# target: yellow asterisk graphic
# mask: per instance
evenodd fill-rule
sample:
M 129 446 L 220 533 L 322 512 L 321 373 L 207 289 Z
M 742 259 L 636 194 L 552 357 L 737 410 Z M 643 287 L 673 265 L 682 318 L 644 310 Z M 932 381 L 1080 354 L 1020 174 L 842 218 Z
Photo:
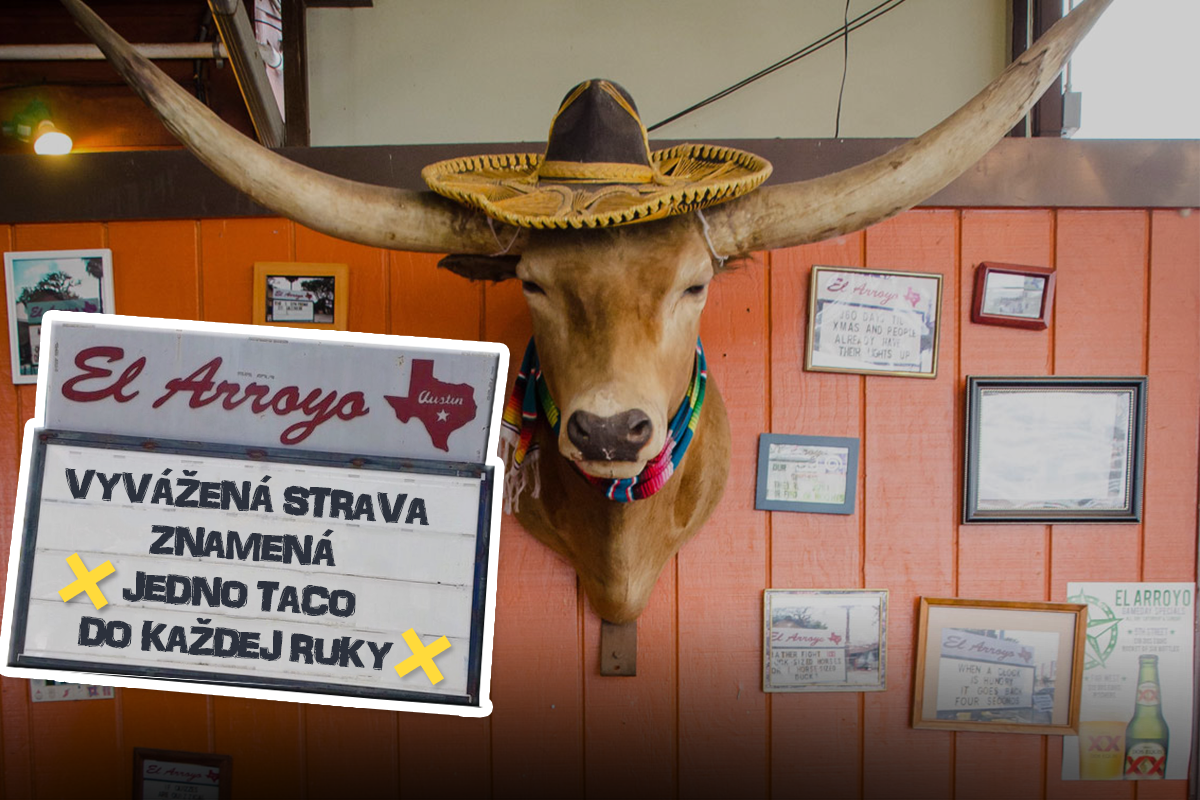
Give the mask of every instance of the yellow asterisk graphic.
M 76 552 L 65 559 L 77 579 L 73 582 L 59 591 L 60 596 L 65 603 L 82 592 L 86 593 L 97 610 L 109 603 L 97 585 L 99 581 L 114 573 L 115 569 L 109 560 L 89 572 Z
M 446 636 L 442 636 L 427 647 L 423 644 L 413 628 L 402 633 L 404 639 L 414 654 L 394 667 L 399 676 L 403 677 L 419 667 L 423 669 L 434 686 L 443 679 L 443 675 L 433 662 L 433 658 L 451 647 L 451 645 Z

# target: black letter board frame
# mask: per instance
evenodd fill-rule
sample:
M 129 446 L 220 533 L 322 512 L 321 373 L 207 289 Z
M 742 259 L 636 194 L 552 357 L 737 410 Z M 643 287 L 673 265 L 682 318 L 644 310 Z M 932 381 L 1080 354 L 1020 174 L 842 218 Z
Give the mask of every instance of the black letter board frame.
M 33 453 L 28 477 L 24 527 L 8 662 L 12 667 L 52 669 L 91 673 L 100 679 L 104 674 L 228 686 L 419 703 L 479 707 L 483 649 L 494 468 L 481 463 L 405 459 L 227 445 L 44 429 L 33 431 Z M 242 676 L 164 667 L 128 666 L 29 656 L 23 656 L 47 446 L 51 444 L 119 451 L 146 451 L 160 454 L 245 460 L 286 464 L 480 479 L 480 499 L 477 518 L 466 697 L 459 697 L 408 690 L 345 686 L 323 682 Z M 169 691 L 173 688 L 167 683 L 158 688 Z

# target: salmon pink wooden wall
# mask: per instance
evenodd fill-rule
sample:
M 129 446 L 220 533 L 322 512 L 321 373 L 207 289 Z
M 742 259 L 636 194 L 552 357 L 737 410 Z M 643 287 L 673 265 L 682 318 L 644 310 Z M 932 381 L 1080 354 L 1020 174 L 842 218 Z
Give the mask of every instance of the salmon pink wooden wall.
M 729 487 L 715 517 L 665 570 L 640 624 L 637 678 L 601 678 L 598 673 L 599 621 L 579 591 L 573 571 L 506 518 L 501 542 L 491 719 L 479 720 L 118 689 L 115 700 L 30 704 L 28 682 L 4 678 L 0 706 L 0 797 L 129 797 L 133 746 L 231 754 L 236 797 L 557 797 L 1184 798 L 1185 784 L 1061 783 L 1059 737 L 915 731 L 909 725 L 916 598 L 923 595 L 1062 601 L 1069 580 L 1190 581 L 1196 578 L 1197 486 L 1200 392 L 1200 215 L 1167 210 L 915 210 L 861 233 L 825 243 L 763 254 L 756 263 L 719 279 L 702 325 L 709 365 L 729 404 L 734 446 Z M 351 330 L 505 342 L 518 358 L 531 329 L 518 286 L 472 284 L 434 268 L 436 257 L 384 251 L 342 243 L 278 218 L 0 226 L 0 250 L 111 247 L 119 313 L 249 323 L 254 261 L 331 261 L 351 264 Z M 1149 375 L 1145 521 L 1136 525 L 958 525 L 964 390 L 966 375 Z M 939 376 L 934 380 L 807 373 L 802 370 L 809 275 L 813 263 L 938 272 L 945 276 Z M 764 694 L 761 690 L 761 601 L 763 588 L 890 588 L 888 692 L 877 694 Z M 756 437 L 763 431 L 858 437 L 862 450 L 858 508 L 848 517 L 754 511 Z M 1056 308 L 1050 330 L 1036 332 L 970 323 L 974 267 L 984 260 L 1051 266 L 1058 269 Z M 0 549 L 7 554 L 22 423 L 33 413 L 34 387 L 0 382 Z

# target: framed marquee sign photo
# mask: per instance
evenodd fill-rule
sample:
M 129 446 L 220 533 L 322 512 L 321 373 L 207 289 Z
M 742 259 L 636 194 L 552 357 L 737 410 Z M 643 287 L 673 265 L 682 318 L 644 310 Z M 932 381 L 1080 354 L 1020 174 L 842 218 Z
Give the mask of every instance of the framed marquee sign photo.
M 5 675 L 373 708 L 487 716 L 498 526 L 497 459 L 430 458 L 427 452 L 494 453 L 495 381 L 506 366 L 498 345 L 436 350 L 417 339 L 382 347 L 379 339 L 308 334 L 295 341 L 303 363 L 291 365 L 290 341 L 238 338 L 247 327 L 204 325 L 188 332 L 115 317 L 114 325 L 86 325 L 62 315 L 48 321 L 58 365 L 40 384 L 39 412 L 27 430 L 2 638 Z M 334 442 L 355 443 L 353 428 L 373 418 L 376 439 L 395 427 L 394 457 L 363 449 L 333 451 L 311 429 L 326 425 L 343 430 Z M 258 382 L 200 380 L 196 373 L 227 357 L 231 376 L 260 375 Z M 241 393 L 261 437 L 237 443 Z M 210 400 L 231 418 L 223 427 L 188 418 Z M 173 439 L 159 434 L 154 414 L 167 413 L 178 432 Z M 329 345 L 333 362 L 358 361 L 343 373 L 321 371 Z M 383 371 L 391 366 L 391 390 L 360 382 Z M 187 364 L 160 363 L 166 345 L 180 336 L 187 346 L 166 348 Z M 144 402 L 129 419 L 99 411 Z M 266 408 L 254 413 L 254 401 L 274 397 Z M 303 379 L 325 385 L 305 390 Z
M 254 276 L 254 308 L 253 321 L 257 324 L 331 330 L 347 330 L 349 307 L 349 268 L 347 264 L 328 263 L 272 262 L 256 262 Z
M 817 371 L 932 378 L 936 377 L 942 294 L 941 274 L 824 266 L 813 266 L 811 279 L 805 370 Z

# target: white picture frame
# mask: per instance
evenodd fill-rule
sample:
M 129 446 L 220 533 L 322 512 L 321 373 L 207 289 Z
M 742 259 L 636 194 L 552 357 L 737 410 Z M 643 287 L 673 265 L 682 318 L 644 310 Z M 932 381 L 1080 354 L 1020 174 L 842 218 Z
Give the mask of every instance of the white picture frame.
M 49 310 L 63 310 L 86 313 L 115 314 L 111 250 L 106 248 L 89 249 L 5 252 L 4 259 L 11 367 L 13 384 L 36 384 L 40 358 L 41 318 Z
M 763 692 L 866 692 L 885 691 L 887 687 L 887 625 L 888 590 L 849 589 L 821 590 L 768 589 L 764 591 Z

